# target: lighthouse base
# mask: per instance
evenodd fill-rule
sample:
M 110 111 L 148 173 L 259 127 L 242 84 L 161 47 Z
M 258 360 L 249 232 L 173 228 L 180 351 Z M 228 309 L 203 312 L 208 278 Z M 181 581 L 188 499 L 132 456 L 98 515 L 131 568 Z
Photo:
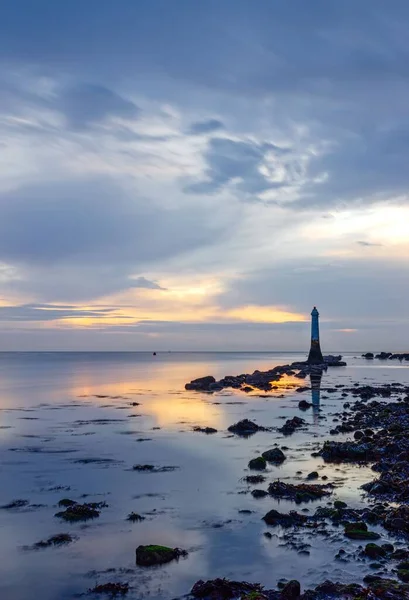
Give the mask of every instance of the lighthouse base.
M 323 356 L 321 350 L 319 341 L 312 340 L 309 354 L 307 362 L 309 364 L 323 364 L 324 362 Z

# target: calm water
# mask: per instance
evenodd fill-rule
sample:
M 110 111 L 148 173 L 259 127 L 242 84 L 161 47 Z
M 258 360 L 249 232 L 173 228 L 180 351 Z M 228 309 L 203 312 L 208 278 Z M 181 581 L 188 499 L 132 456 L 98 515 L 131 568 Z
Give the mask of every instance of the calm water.
M 0 353 L 0 505 L 16 499 L 27 499 L 31 506 L 12 510 L 0 509 L 0 599 L 27 600 L 36 597 L 46 600 L 74 598 L 99 582 L 128 581 L 133 587 L 127 598 L 168 598 L 187 593 L 196 579 L 220 576 L 258 581 L 273 587 L 281 577 L 300 579 L 305 587 L 329 577 L 340 580 L 361 579 L 370 569 L 354 561 L 345 565 L 332 560 L 345 541 L 337 531 L 330 539 L 302 533 L 302 541 L 311 545 L 307 556 L 286 545 L 283 531 L 271 529 L 272 540 L 262 534 L 268 530 L 260 518 L 273 507 L 283 511 L 296 508 L 293 504 L 266 499 L 255 500 L 242 480 L 249 460 L 275 443 L 289 447 L 287 460 L 282 467 L 269 467 L 267 478 L 301 482 L 310 471 L 317 470 L 338 485 L 331 501 L 339 497 L 356 506 L 364 502 L 358 486 L 373 477 L 371 470 L 354 466 L 331 467 L 309 456 L 333 427 L 331 414 L 339 410 L 345 400 L 340 394 L 321 395 L 320 407 L 302 414 L 310 427 L 287 438 L 275 432 L 258 433 L 247 440 L 229 435 L 226 427 L 245 416 L 267 426 L 281 426 L 284 418 L 300 415 L 298 403 L 301 398 L 310 399 L 311 392 L 295 393 L 301 381 L 291 378 L 267 399 L 228 390 L 210 395 L 184 391 L 185 382 L 208 373 L 218 377 L 261 369 L 298 360 L 302 355 L 255 353 L 160 353 L 155 357 L 148 353 Z M 409 365 L 392 363 L 370 362 L 349 355 L 347 368 L 331 369 L 322 379 L 321 387 L 357 382 L 401 382 L 409 385 Z M 135 567 L 135 547 L 153 543 L 188 549 L 189 557 L 160 568 L 146 569 Z M 80 524 L 66 524 L 55 517 L 58 501 L 65 497 L 82 501 L 107 501 L 99 519 Z M 64 547 L 33 551 L 24 547 L 63 531 L 77 535 L 77 541 Z M 137 463 L 179 467 L 170 473 L 140 473 L 130 470 Z M 209 436 L 191 431 L 195 425 L 216 427 L 219 433 Z M 125 518 L 132 510 L 147 517 L 142 523 L 129 524 Z M 238 513 L 244 509 L 252 510 L 251 514 Z

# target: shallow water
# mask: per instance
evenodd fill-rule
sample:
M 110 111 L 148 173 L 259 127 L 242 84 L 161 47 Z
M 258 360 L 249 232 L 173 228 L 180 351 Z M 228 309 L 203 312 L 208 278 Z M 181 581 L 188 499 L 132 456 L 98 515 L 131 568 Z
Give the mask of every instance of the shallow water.
M 30 501 L 22 508 L 0 510 L 0 597 L 9 600 L 28 600 L 35 596 L 47 600 L 74 598 L 96 584 L 108 581 L 128 581 L 132 588 L 127 598 L 169 598 L 187 593 L 196 580 L 219 576 L 256 581 L 273 588 L 280 578 L 298 578 L 305 587 L 329 579 L 360 581 L 370 570 L 368 565 L 353 561 L 346 564 L 333 562 L 339 548 L 356 549 L 360 542 L 348 541 L 336 529 L 329 538 L 302 531 L 295 543 L 308 545 L 309 555 L 299 553 L 303 545 L 286 544 L 286 531 L 266 527 L 260 518 L 273 507 L 283 511 L 306 508 L 310 510 L 339 498 L 356 507 L 365 501 L 358 486 L 375 476 L 370 469 L 354 466 L 330 466 L 310 455 L 333 427 L 331 414 L 338 411 L 347 398 L 321 391 L 320 406 L 302 413 L 298 408 L 300 398 L 311 399 L 311 391 L 297 393 L 295 389 L 304 384 L 302 380 L 289 378 L 270 394 L 247 394 L 231 390 L 210 394 L 184 391 L 184 382 L 210 373 L 217 377 L 265 369 L 304 358 L 301 354 L 253 353 L 107 353 L 0 353 L 0 506 L 18 498 Z M 255 500 L 241 477 L 248 475 L 247 462 L 276 443 L 287 448 L 287 459 L 281 467 L 270 466 L 263 488 L 276 478 L 300 483 L 310 471 L 316 470 L 338 486 L 331 497 L 310 505 L 298 505 L 269 498 Z M 349 367 L 329 369 L 322 379 L 321 388 L 342 384 L 399 382 L 409 385 L 409 364 L 365 360 L 345 355 Z M 230 435 L 226 427 L 245 416 L 264 426 L 282 426 L 283 417 L 303 416 L 309 428 L 287 437 L 275 432 L 260 432 L 246 439 Z M 144 569 L 135 566 L 135 547 L 153 543 L 188 549 L 189 557 L 159 568 Z M 58 501 L 66 497 L 82 502 L 107 501 L 98 519 L 70 525 L 55 517 Z M 78 537 L 73 543 L 60 547 L 33 551 L 26 547 L 64 531 Z M 133 464 L 178 467 L 167 472 L 147 473 L 132 471 Z M 210 435 L 191 431 L 195 425 L 217 427 L 218 433 Z M 130 524 L 125 517 L 133 510 L 145 516 L 145 521 Z M 268 530 L 274 536 L 269 540 L 262 534 Z M 383 529 L 382 542 L 388 539 Z

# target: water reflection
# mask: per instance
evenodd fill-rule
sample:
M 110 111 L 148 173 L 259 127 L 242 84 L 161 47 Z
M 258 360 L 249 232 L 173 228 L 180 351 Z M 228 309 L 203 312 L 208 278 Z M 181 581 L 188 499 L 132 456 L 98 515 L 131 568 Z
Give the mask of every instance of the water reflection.
M 310 372 L 311 392 L 312 402 L 313 418 L 314 424 L 318 424 L 320 407 L 320 392 L 322 376 L 322 372 L 321 371 L 317 372 Z

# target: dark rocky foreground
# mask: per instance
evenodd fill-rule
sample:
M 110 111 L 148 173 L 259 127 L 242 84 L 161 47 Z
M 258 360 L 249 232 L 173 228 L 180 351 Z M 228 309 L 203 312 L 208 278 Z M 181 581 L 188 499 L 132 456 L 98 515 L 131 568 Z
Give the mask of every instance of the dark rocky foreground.
M 207 581 L 198 581 L 191 590 L 191 596 L 205 600 L 231 600 L 235 599 L 246 600 L 403 600 L 409 598 L 409 585 L 392 580 L 375 576 L 367 576 L 363 586 L 356 584 L 343 584 L 326 581 L 313 589 L 302 592 L 300 584 L 296 579 L 283 584 L 282 590 L 266 590 L 261 585 L 247 582 L 236 582 L 223 579 L 218 579 Z
M 303 379 L 309 374 L 315 374 L 320 375 L 330 367 L 337 367 L 346 366 L 346 362 L 342 361 L 342 356 L 337 356 L 329 355 L 324 357 L 324 363 L 311 365 L 307 361 L 299 362 L 295 362 L 289 365 L 280 365 L 264 372 L 257 370 L 250 374 L 242 374 L 235 376 L 228 375 L 218 381 L 212 376 L 206 376 L 193 380 L 185 385 L 185 390 L 190 390 L 211 392 L 220 391 L 225 388 L 241 389 L 246 392 L 250 392 L 256 389 L 266 391 L 274 390 L 274 382 L 278 381 L 285 376 L 291 375 Z

